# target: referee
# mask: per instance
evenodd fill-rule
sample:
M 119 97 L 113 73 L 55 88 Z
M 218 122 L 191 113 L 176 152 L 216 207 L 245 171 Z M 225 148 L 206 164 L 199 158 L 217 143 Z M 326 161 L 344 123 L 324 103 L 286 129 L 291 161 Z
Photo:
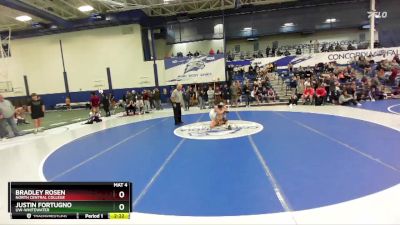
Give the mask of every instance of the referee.
M 175 125 L 178 125 L 183 123 L 181 119 L 181 105 L 183 101 L 182 91 L 182 85 L 180 84 L 178 84 L 176 88 L 172 93 L 170 98 L 172 103 L 174 115 Z

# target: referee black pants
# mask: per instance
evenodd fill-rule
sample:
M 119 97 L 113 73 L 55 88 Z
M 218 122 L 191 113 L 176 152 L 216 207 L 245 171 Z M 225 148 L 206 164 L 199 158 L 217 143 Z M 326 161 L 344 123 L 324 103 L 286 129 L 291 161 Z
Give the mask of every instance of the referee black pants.
M 181 123 L 182 123 L 181 116 L 181 104 L 179 103 L 177 103 L 173 105 L 173 109 L 174 115 L 175 125 L 177 125 Z

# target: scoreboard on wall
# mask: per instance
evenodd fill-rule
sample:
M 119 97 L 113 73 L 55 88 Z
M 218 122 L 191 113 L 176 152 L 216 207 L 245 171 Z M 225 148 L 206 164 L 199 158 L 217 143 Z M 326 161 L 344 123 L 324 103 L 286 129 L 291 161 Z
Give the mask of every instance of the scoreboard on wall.
M 132 194 L 132 184 L 129 182 L 8 182 L 8 211 L 13 219 L 129 219 L 131 210 Z

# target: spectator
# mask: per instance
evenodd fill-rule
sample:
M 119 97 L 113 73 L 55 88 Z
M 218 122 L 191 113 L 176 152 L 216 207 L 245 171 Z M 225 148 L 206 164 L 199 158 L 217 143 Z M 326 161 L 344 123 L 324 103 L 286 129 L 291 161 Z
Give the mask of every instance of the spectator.
M 214 108 L 214 91 L 210 85 L 209 88 L 207 92 L 208 100 L 208 104 L 210 109 L 213 108 Z
M 302 51 L 299 45 L 296 50 L 296 55 L 301 55 L 302 53 Z
M 289 100 L 289 106 L 291 109 L 293 105 L 297 105 L 298 103 L 298 98 L 295 92 L 292 92 L 292 93 Z
M 143 100 L 143 95 L 139 93 L 136 96 L 136 108 L 138 112 L 139 115 L 141 115 L 145 113 L 144 109 L 145 107 L 144 98 Z
M 26 121 L 25 116 L 25 114 L 27 110 L 27 109 L 26 105 L 21 106 L 23 107 L 19 107 L 15 109 L 15 113 L 14 115 L 17 125 L 26 124 L 30 124 Z
M 242 91 L 246 98 L 246 107 L 250 107 L 251 95 L 250 85 L 248 81 L 245 81 L 247 82 L 243 85 L 242 90 Z
M 101 92 L 101 103 L 102 101 L 104 112 L 105 110 L 106 117 L 109 117 L 111 115 L 110 110 L 110 101 L 109 97 L 105 92 Z
M 199 87 L 198 90 L 198 97 L 199 107 L 200 109 L 204 109 L 206 108 L 205 106 L 206 98 L 205 100 L 206 96 L 205 98 L 206 93 L 202 87 Z
M 212 47 L 209 52 L 209 55 L 214 55 L 215 53 Z
M 271 49 L 268 45 L 265 52 L 266 53 L 266 57 L 269 57 L 270 55 Z
M 184 105 L 184 110 L 187 111 L 189 110 L 190 104 L 190 97 L 189 88 L 186 89 L 186 90 L 182 92 L 182 94 Z
M 219 86 L 217 85 L 215 88 L 214 97 L 215 101 L 214 104 L 217 105 L 221 102 L 222 102 L 222 92 Z
M 146 113 L 150 113 L 151 109 L 150 98 L 150 91 L 148 90 L 144 90 L 143 92 L 143 96 L 144 112 Z
M 181 118 L 181 105 L 183 101 L 182 92 L 181 93 L 182 87 L 181 83 L 180 85 L 179 83 L 176 88 L 172 93 L 170 98 L 173 108 L 175 125 L 179 125 L 183 123 L 182 119 Z
M 396 87 L 398 88 L 395 88 L 392 92 L 391 98 L 392 97 L 394 99 L 400 99 L 400 82 L 398 86 Z
M 6 99 L 0 94 L 0 125 L 2 128 L 3 132 L 6 131 L 8 139 L 16 136 L 20 136 L 21 134 L 18 130 L 14 118 L 14 114 L 15 110 L 14 107 L 10 101 Z M 8 124 L 9 128 L 7 126 Z
M 127 91 L 127 94 L 125 96 L 125 105 L 126 115 L 129 116 L 132 111 L 133 115 L 137 114 L 136 113 L 136 108 L 137 110 L 136 103 L 136 97 L 135 92 L 133 89 L 132 92 Z
M 353 98 L 354 97 L 348 94 L 346 89 L 344 89 L 341 94 L 339 98 L 339 104 L 342 105 L 349 105 L 351 104 L 356 105 L 360 105 L 360 104 L 356 102 L 357 101 Z
M 161 102 L 161 96 L 160 92 L 158 88 L 155 88 L 153 91 L 153 98 L 156 110 L 160 110 L 162 109 Z
M 71 110 L 71 99 L 68 95 L 65 100 L 66 111 L 67 110 Z
M 237 107 L 238 101 L 238 83 L 236 82 L 232 82 L 231 87 L 230 85 L 231 101 L 231 105 Z
M 31 115 L 31 117 L 34 122 L 34 132 L 35 134 L 38 132 L 43 131 L 43 128 L 41 127 L 41 123 L 44 116 L 45 110 L 45 106 L 43 102 L 36 93 L 32 93 L 31 97 L 31 101 L 28 106 L 28 111 Z M 98 103 L 99 105 L 99 100 Z
M 311 104 L 313 102 L 314 90 L 309 84 L 307 84 L 302 96 L 303 104 L 303 105 L 308 102 Z
M 316 90 L 315 93 L 315 105 L 318 106 L 323 105 L 325 101 L 326 95 L 327 97 L 327 93 L 324 85 L 323 87 L 323 84 L 320 84 Z

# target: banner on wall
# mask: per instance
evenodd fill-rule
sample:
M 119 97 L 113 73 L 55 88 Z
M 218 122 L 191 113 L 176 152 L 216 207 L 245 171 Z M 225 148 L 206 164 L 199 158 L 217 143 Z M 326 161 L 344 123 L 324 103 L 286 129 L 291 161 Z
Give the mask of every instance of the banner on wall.
M 394 56 L 400 54 L 400 47 L 393 48 L 383 48 L 371 50 L 368 49 L 364 50 L 344 51 L 339 52 L 335 52 L 317 53 L 309 55 L 289 56 L 285 56 L 264 58 L 260 58 L 249 60 L 241 60 L 229 62 L 227 64 L 232 66 L 236 66 L 243 67 L 246 72 L 249 65 L 263 67 L 270 63 L 276 63 L 279 70 L 280 69 L 286 69 L 288 64 L 290 63 L 296 68 L 301 66 L 302 67 L 314 66 L 319 63 L 324 63 L 335 62 L 342 65 L 349 64 L 357 58 L 361 56 L 369 57 L 375 61 L 380 61 L 385 59 L 392 60 Z
M 195 83 L 203 83 L 219 81 L 224 81 L 225 77 L 224 54 L 217 54 L 213 55 L 194 57 L 183 57 L 177 58 L 177 57 L 164 60 L 165 70 L 165 85 L 174 85 L 178 83 L 184 84 Z

